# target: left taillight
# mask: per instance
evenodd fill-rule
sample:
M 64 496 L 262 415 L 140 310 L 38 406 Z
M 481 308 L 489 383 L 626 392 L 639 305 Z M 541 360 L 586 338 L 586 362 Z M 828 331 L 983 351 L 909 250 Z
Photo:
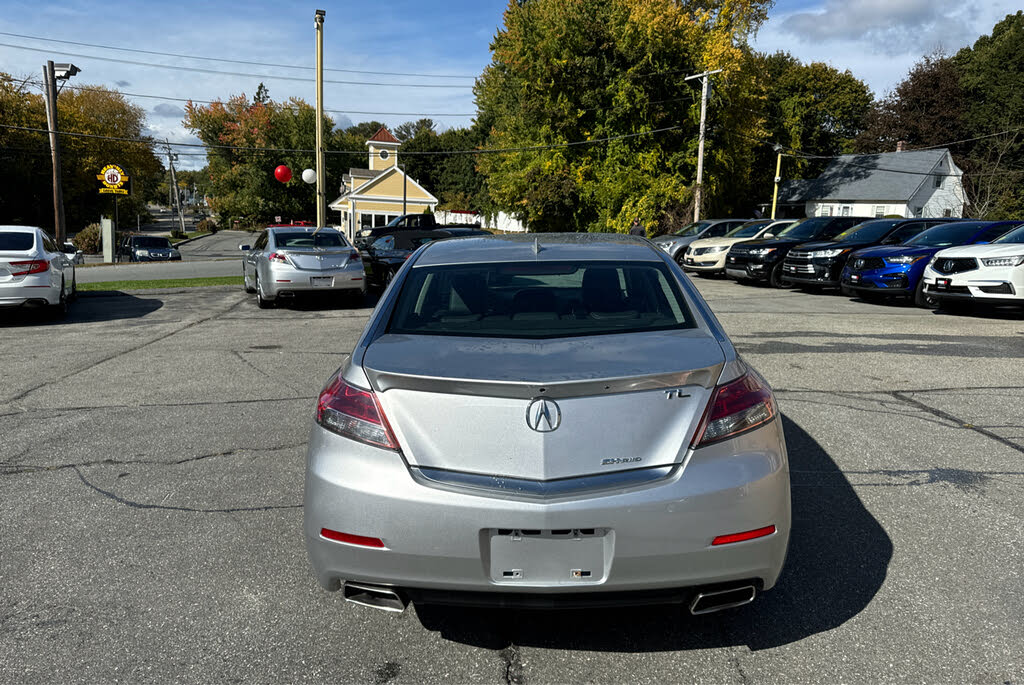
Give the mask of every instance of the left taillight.
M 272 262 L 281 263 L 288 263 L 286 255 L 276 252 L 272 252 L 268 257 L 268 261 Z
M 733 437 L 769 422 L 775 417 L 777 409 L 773 395 L 766 382 L 752 371 L 748 371 L 745 376 L 716 388 L 704 416 L 691 444 L 691 448 L 697 448 Z
M 316 421 L 320 426 L 339 435 L 385 449 L 398 450 L 398 444 L 374 393 L 357 388 L 346 383 L 339 375 L 334 377 L 319 395 L 316 413 Z
M 45 260 L 32 260 L 28 261 L 18 261 L 10 262 L 11 272 L 11 276 L 20 276 L 46 272 L 49 268 L 49 262 Z
M 350 257 L 350 261 L 359 261 L 361 260 L 361 256 L 359 252 L 355 250 L 354 249 Z

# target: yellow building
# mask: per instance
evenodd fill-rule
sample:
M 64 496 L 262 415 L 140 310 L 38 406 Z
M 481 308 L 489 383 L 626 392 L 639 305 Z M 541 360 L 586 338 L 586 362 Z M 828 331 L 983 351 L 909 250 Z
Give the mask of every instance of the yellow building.
M 351 238 L 357 230 L 385 225 L 393 219 L 406 213 L 422 213 L 426 210 L 433 212 L 438 200 L 418 183 L 397 166 L 399 142 L 386 127 L 382 126 L 367 142 L 369 160 L 367 169 L 350 168 L 349 173 L 343 176 L 340 196 L 328 205 L 330 209 L 340 213 L 340 223 Z

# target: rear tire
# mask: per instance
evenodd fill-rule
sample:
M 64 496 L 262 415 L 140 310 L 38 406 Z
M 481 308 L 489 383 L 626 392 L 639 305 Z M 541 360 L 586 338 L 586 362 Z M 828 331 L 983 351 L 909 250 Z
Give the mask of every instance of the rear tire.
M 840 285 L 840 292 L 842 296 L 849 297 L 855 297 L 854 291 L 845 285 Z
M 935 309 L 940 307 L 940 300 L 934 296 L 925 292 L 925 282 L 921 278 L 915 290 L 913 300 L 915 305 L 922 308 L 931 309 Z
M 255 287 L 258 307 L 261 309 L 267 309 L 272 308 L 274 304 L 273 300 L 266 299 L 263 294 L 259 277 L 257 273 L 256 278 L 256 285 Z
M 71 301 L 77 300 L 78 296 L 77 285 L 77 275 L 74 275 L 73 278 L 70 296 Z
M 246 293 L 251 294 L 255 293 L 256 289 L 249 285 L 248 277 L 246 272 L 243 267 L 243 288 Z
M 62 278 L 58 303 L 52 306 L 51 312 L 53 319 L 62 319 L 66 317 L 69 312 L 68 301 L 67 295 L 65 291 L 65 283 Z

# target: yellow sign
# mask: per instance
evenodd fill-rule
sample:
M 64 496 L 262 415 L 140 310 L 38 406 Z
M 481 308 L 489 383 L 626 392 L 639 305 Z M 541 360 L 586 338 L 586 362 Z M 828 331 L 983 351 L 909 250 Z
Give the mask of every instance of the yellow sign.
M 129 190 L 126 186 L 129 179 L 122 168 L 117 165 L 111 164 L 103 167 L 97 178 L 101 183 L 99 190 L 100 194 L 129 195 Z

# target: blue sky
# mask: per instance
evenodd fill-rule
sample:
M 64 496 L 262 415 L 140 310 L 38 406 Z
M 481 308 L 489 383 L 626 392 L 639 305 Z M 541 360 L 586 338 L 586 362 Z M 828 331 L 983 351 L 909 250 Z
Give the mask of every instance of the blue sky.
M 326 1 L 308 5 L 286 1 L 234 3 L 180 1 L 173 3 L 136 2 L 98 3 L 93 0 L 70 0 L 36 3 L 0 0 L 0 32 L 120 47 L 241 60 L 313 66 L 313 9 L 326 9 L 325 66 L 338 69 L 474 76 L 489 62 L 489 42 L 502 20 L 505 0 L 451 0 L 440 2 L 402 0 L 368 3 Z M 898 82 L 921 55 L 942 46 L 949 53 L 972 42 L 1006 14 L 1016 10 L 1015 0 L 779 0 L 753 43 L 763 51 L 787 50 L 806 61 L 823 61 L 851 71 L 881 95 Z M 138 54 L 0 35 L 0 43 L 44 49 L 39 53 L 0 45 L 0 71 L 36 76 L 45 60 L 72 61 L 83 70 L 71 83 L 107 85 L 129 93 L 209 100 L 243 92 L 250 96 L 262 79 L 277 101 L 293 95 L 314 102 L 312 71 L 252 66 Z M 444 116 L 437 113 L 473 113 L 472 78 L 437 78 L 340 73 L 327 73 L 327 79 L 408 84 L 440 84 L 453 87 L 427 88 L 326 84 L 326 107 L 331 110 L 428 113 L 443 127 L 467 124 L 470 116 Z M 176 142 L 195 140 L 180 125 L 183 103 L 168 99 L 134 98 L 147 111 L 150 134 Z M 68 53 L 258 74 L 263 77 L 217 75 L 107 62 Z M 410 115 L 351 114 L 332 114 L 338 123 L 376 119 L 392 125 L 417 117 Z M 300 80 L 279 80 L 272 77 L 287 75 Z

